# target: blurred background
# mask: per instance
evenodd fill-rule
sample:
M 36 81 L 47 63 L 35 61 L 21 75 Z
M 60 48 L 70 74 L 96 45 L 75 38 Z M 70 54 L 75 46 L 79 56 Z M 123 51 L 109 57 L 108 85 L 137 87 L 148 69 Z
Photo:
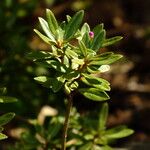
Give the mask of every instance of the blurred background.
M 110 81 L 112 89 L 110 95 L 111 99 L 109 103 L 110 105 L 110 114 L 108 120 L 108 127 L 120 124 L 125 124 L 135 130 L 135 134 L 130 137 L 125 139 L 122 141 L 118 141 L 117 146 L 121 146 L 126 143 L 150 143 L 150 118 L 149 120 L 150 112 L 150 8 L 149 10 L 150 0 L 93 0 L 0 0 L 0 87 L 7 87 L 7 95 L 16 97 L 20 100 L 14 104 L 6 104 L 4 105 L 0 104 L 0 113 L 10 112 L 11 111 L 16 113 L 17 117 L 8 126 L 7 134 L 11 136 L 11 128 L 22 125 L 26 118 L 36 118 L 42 106 L 49 105 L 63 112 L 64 107 L 63 98 L 60 100 L 62 93 L 54 94 L 51 91 L 41 86 L 33 80 L 34 77 L 39 75 L 44 72 L 48 74 L 49 73 L 47 69 L 40 67 L 36 65 L 25 57 L 26 54 L 32 50 L 46 50 L 49 48 L 33 33 L 33 28 L 38 28 L 38 16 L 44 17 L 46 8 L 50 8 L 54 13 L 59 21 L 63 20 L 67 14 L 72 15 L 77 11 L 81 9 L 85 9 L 85 15 L 84 22 L 87 22 L 92 28 L 99 23 L 104 23 L 108 38 L 116 35 L 120 35 L 124 37 L 122 41 L 115 45 L 102 50 L 107 51 L 113 51 L 124 55 L 124 59 L 120 62 L 113 65 L 108 73 L 102 75 L 103 77 Z M 96 102 L 83 103 L 85 101 L 77 100 L 74 105 L 76 106 L 79 112 L 91 111 L 97 107 Z M 0 144 L 4 143 L 3 140 Z

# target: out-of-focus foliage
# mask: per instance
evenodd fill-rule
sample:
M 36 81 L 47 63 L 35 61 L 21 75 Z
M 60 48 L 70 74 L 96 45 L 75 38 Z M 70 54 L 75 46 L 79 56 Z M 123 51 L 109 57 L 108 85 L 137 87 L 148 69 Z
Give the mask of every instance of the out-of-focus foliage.
M 44 98 L 44 97 L 41 92 L 43 90 L 33 82 L 32 77 L 33 74 L 38 74 L 43 71 L 45 72 L 47 71 L 42 69 L 44 68 L 37 67 L 33 67 L 33 65 L 25 58 L 25 54 L 30 50 L 29 43 L 30 38 L 32 31 L 31 27 L 34 23 L 34 13 L 36 8 L 38 4 L 38 0 L 25 1 L 4 0 L 0 2 L 0 33 L 2 36 L 0 39 L 0 69 L 1 85 L 9 87 L 8 88 L 8 94 L 13 95 L 18 98 L 21 99 L 18 103 L 14 104 L 13 103 L 12 111 L 14 111 L 18 113 L 19 114 L 24 114 L 28 113 L 31 109 L 35 110 L 35 109 L 34 105 L 38 107 L 41 102 L 39 99 L 42 97 Z M 6 109 L 8 108 L 3 108 Z
M 15 114 L 13 113 L 6 113 L 8 114 L 4 114 L 0 116 L 0 140 L 6 139 L 8 137 L 6 135 L 1 132 L 4 130 L 3 126 L 5 125 L 14 118 Z M 6 88 L 0 88 L 0 104 L 3 103 L 10 103 L 18 101 L 17 100 L 17 99 L 12 97 L 4 96 L 5 93 L 6 95 Z

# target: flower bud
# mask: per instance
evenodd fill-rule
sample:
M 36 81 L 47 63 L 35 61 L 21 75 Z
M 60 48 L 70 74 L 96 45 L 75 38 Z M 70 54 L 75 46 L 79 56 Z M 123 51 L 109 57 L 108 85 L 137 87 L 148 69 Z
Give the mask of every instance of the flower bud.
M 90 37 L 93 38 L 94 38 L 94 32 L 90 31 L 89 34 Z

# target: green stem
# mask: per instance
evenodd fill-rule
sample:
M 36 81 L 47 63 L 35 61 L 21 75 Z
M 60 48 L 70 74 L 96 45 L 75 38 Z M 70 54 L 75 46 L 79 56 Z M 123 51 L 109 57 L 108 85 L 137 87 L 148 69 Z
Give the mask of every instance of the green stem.
M 68 96 L 67 101 L 68 99 L 67 107 L 67 111 L 66 112 L 64 124 L 63 133 L 63 137 L 62 141 L 63 139 L 62 144 L 62 150 L 66 150 L 66 144 L 67 138 L 67 134 L 69 123 L 69 119 L 70 115 L 73 102 L 72 96 L 71 92 Z

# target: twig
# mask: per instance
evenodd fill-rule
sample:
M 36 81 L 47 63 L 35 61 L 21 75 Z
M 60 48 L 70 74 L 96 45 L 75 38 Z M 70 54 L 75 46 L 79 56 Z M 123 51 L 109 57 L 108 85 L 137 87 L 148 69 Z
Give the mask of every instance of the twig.
M 66 150 L 66 144 L 67 138 L 67 134 L 69 123 L 69 119 L 70 115 L 73 102 L 73 99 L 72 94 L 71 92 L 68 96 L 67 101 L 68 99 L 67 108 L 67 109 L 65 117 L 64 126 L 63 130 L 63 134 L 62 141 L 63 139 L 62 144 L 62 150 Z

